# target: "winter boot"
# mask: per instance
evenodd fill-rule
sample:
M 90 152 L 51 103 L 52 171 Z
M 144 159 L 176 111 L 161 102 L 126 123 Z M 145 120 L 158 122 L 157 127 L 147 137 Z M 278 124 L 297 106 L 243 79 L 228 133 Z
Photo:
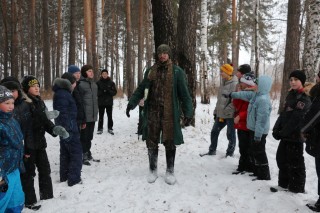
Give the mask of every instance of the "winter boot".
M 173 150 L 166 150 L 166 156 L 167 168 L 165 178 L 165 182 L 170 185 L 174 185 L 176 181 L 176 179 L 174 175 L 174 164 L 176 151 L 175 149 Z
M 270 174 L 269 167 L 268 165 L 264 165 L 262 166 L 258 166 L 256 167 L 257 171 L 257 180 L 271 180 Z
M 320 197 L 317 202 L 314 204 L 306 204 L 307 207 L 311 210 L 315 212 L 320 212 Z
M 89 165 L 91 165 L 89 161 L 89 153 L 87 152 L 85 153 L 83 153 L 83 165 L 91 166 Z
M 149 165 L 149 174 L 147 178 L 148 183 L 154 183 L 156 180 L 158 176 L 157 175 L 157 167 L 158 153 L 158 149 L 148 149 Z

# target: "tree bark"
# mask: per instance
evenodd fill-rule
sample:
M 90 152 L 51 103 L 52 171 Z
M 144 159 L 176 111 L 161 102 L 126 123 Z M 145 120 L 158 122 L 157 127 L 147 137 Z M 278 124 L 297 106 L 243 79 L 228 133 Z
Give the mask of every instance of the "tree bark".
M 92 53 L 92 12 L 91 8 L 92 8 L 91 4 L 91 0 L 85 0 L 83 1 L 84 5 L 84 27 L 86 42 L 86 47 L 87 61 L 84 63 L 89 64 L 93 64 Z
M 42 37 L 43 45 L 43 66 L 44 70 L 43 71 L 44 83 L 44 87 L 45 91 L 49 91 L 51 88 L 51 75 L 50 56 L 50 36 L 48 18 L 48 0 L 42 0 L 42 14 L 43 20 L 42 18 L 43 27 L 42 25 L 43 31 L 43 39 Z
M 138 39 L 138 85 L 141 81 L 142 83 L 143 75 L 143 70 L 142 66 L 144 45 L 143 46 L 144 42 L 143 36 L 144 32 L 143 30 L 144 16 L 144 0 L 139 0 L 139 22 Z
M 127 93 L 128 99 L 130 98 L 133 92 L 133 83 L 132 68 L 131 64 L 132 60 L 131 58 L 132 48 L 132 44 L 131 25 L 131 7 L 130 0 L 126 0 L 126 23 L 127 29 L 126 34 L 127 38 L 126 51 L 126 75 L 127 89 Z
M 76 8 L 76 0 L 70 0 L 70 23 L 69 40 L 69 54 L 68 65 L 74 65 L 76 62 Z

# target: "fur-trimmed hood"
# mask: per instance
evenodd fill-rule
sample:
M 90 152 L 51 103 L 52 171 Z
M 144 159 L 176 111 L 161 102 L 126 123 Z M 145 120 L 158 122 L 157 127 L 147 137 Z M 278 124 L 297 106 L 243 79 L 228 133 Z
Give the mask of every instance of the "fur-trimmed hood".
M 55 91 L 59 89 L 63 89 L 67 90 L 71 92 L 72 90 L 72 86 L 69 80 L 60 78 L 56 78 L 53 83 L 53 88 L 52 86 L 53 91 Z

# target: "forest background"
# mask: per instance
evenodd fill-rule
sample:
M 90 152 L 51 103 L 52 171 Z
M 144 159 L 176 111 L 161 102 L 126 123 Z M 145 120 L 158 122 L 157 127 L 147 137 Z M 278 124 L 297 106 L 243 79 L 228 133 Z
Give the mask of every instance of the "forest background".
M 273 91 L 281 93 L 279 105 L 282 105 L 289 86 L 288 81 L 289 73 L 296 69 L 304 69 L 308 81 L 314 82 L 315 74 L 319 72 L 320 48 L 320 0 L 290 0 L 286 1 L 264 0 L 102 0 L 58 0 L 54 1 L 44 0 L 1 0 L 0 13 L 0 79 L 10 75 L 20 79 L 27 75 L 34 75 L 40 80 L 44 95 L 50 95 L 52 81 L 67 70 L 68 65 L 74 64 L 80 67 L 86 64 L 93 64 L 95 77 L 99 79 L 99 71 L 104 68 L 108 69 L 122 95 L 129 97 L 142 79 L 145 69 L 151 66 L 155 59 L 154 54 L 157 47 L 163 43 L 169 44 L 173 51 L 173 60 L 186 71 L 192 97 L 196 106 L 196 96 L 201 94 L 201 103 L 210 103 L 210 95 L 214 95 L 219 82 L 219 67 L 225 63 L 232 63 L 236 71 L 240 60 L 249 63 L 257 75 L 268 74 L 274 79 Z

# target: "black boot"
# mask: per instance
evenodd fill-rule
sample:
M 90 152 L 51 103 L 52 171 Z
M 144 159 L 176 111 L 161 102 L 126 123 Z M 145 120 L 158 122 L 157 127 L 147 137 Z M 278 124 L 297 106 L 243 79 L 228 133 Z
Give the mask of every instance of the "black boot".
M 166 156 L 167 168 L 166 172 L 165 181 L 167 184 L 171 185 L 175 184 L 176 180 L 175 176 L 174 175 L 174 166 L 176 150 L 175 149 L 173 150 L 166 150 Z
M 149 172 L 150 170 L 148 177 L 147 176 L 147 181 L 150 183 L 154 183 L 156 180 L 158 176 L 157 175 L 157 167 L 158 153 L 158 149 L 148 149 L 149 165 Z
M 320 197 L 317 202 L 314 204 L 306 204 L 307 207 L 311 210 L 315 212 L 320 212 Z

